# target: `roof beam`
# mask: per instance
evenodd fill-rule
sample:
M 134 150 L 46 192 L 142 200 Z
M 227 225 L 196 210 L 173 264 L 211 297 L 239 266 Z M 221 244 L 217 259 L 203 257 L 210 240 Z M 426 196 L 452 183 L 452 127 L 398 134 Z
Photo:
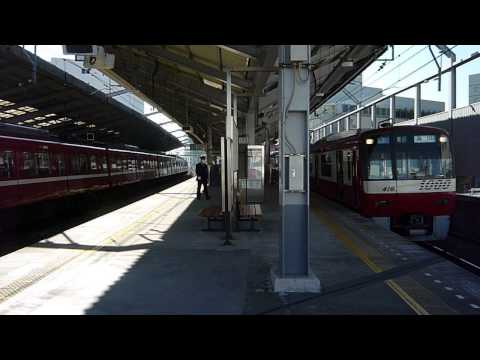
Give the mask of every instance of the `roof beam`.
M 79 100 L 69 102 L 46 107 L 35 112 L 12 117 L 4 120 L 10 123 L 22 121 L 33 118 L 43 116 L 50 113 L 58 113 L 62 114 L 62 118 L 64 116 L 70 117 L 68 113 L 76 109 L 81 109 L 86 106 L 85 101 Z
M 68 93 L 73 91 L 73 89 L 72 88 L 68 88 L 60 92 L 54 92 L 44 96 L 40 96 L 36 95 L 26 100 L 22 100 L 14 103 L 14 105 L 12 105 L 0 107 L 0 111 L 3 111 L 11 109 L 16 109 L 20 107 L 27 106 L 35 107 L 44 102 L 49 100 L 53 98 L 58 100 L 58 98 Z
M 156 57 L 167 60 L 181 66 L 187 67 L 202 74 L 209 76 L 225 83 L 226 83 L 226 77 L 225 73 L 214 68 L 195 61 L 183 56 L 181 56 L 167 50 L 165 50 L 159 47 L 149 46 L 135 46 L 135 48 L 140 50 L 148 56 Z M 252 85 L 250 81 L 240 78 L 232 77 L 232 84 L 245 89 L 249 89 Z
M 258 57 L 258 51 L 255 45 L 217 45 L 218 47 L 238 55 L 250 58 L 255 59 Z
M 269 46 L 265 46 L 264 52 L 261 63 L 260 67 L 273 67 L 278 56 L 278 46 L 273 45 Z M 270 72 L 256 72 L 254 78 L 255 87 L 254 92 L 257 94 L 261 94 L 265 85 L 271 74 Z M 249 111 L 253 111 L 253 101 L 250 101 Z

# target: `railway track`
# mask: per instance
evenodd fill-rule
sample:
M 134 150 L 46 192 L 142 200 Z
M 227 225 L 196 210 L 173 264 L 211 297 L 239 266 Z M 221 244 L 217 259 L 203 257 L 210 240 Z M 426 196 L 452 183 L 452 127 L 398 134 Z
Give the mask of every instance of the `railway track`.
M 449 236 L 447 240 L 443 241 L 429 242 L 418 242 L 419 245 L 445 258 L 463 268 L 479 276 L 480 276 L 480 243 L 476 243 L 453 236 Z

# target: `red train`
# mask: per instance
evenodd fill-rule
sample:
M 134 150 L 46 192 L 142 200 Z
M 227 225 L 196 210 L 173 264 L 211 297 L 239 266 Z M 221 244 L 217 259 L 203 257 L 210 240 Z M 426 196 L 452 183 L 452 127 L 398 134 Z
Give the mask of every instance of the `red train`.
M 33 130 L 1 125 L 0 130 L 0 210 L 50 199 L 60 198 L 70 195 L 113 187 L 187 172 L 187 162 L 183 158 L 141 151 L 120 149 L 105 147 L 65 143 L 52 136 Z
M 312 190 L 346 205 L 387 228 L 404 235 L 425 235 L 416 239 L 445 239 L 448 234 L 450 219 L 455 207 L 456 185 L 452 152 L 449 142 L 448 133 L 440 129 L 421 126 L 397 126 L 376 129 L 348 131 L 330 135 L 310 146 L 310 182 Z

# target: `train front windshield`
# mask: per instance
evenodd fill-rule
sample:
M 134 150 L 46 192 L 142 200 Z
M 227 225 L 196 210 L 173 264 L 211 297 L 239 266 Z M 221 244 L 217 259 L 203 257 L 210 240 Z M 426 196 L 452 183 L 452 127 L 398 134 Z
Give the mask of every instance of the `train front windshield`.
M 367 176 L 369 180 L 411 180 L 428 179 L 449 178 L 453 177 L 453 167 L 451 151 L 449 146 L 448 137 L 442 134 L 408 134 L 401 133 L 397 134 L 373 137 L 365 139 L 368 157 L 367 168 Z

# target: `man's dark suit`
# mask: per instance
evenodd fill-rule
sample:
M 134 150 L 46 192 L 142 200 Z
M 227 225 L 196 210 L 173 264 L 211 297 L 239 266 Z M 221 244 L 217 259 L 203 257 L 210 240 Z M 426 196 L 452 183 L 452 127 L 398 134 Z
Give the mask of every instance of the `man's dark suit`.
M 202 163 L 198 163 L 197 165 L 196 163 L 196 167 L 197 185 L 197 198 L 200 198 L 201 195 L 200 192 L 201 185 L 203 184 L 204 192 L 206 196 L 207 200 L 209 198 L 208 189 L 208 185 L 207 187 L 208 182 L 209 174 L 208 166 L 206 164 Z M 200 177 L 200 180 L 197 178 Z

